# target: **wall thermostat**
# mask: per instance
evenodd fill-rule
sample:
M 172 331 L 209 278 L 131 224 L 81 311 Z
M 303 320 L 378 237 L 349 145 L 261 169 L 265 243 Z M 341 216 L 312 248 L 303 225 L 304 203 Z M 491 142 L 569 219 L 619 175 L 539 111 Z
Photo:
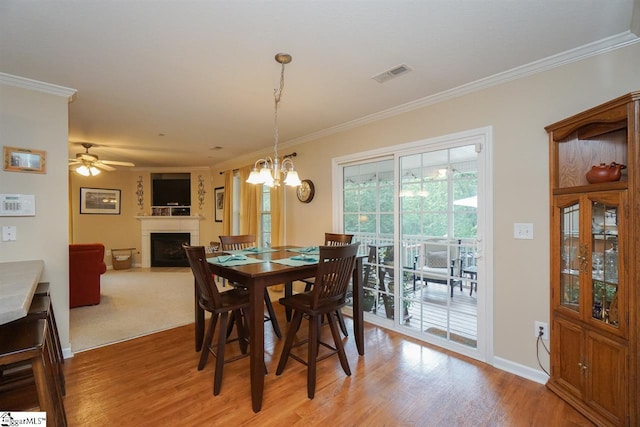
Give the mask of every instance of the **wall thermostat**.
M 35 195 L 7 194 L 0 194 L 0 216 L 35 216 Z

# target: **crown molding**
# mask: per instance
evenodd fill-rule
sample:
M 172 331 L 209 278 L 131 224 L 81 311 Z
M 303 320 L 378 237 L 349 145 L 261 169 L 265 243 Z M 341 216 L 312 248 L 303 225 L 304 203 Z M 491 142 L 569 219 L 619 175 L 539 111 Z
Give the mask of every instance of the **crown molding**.
M 63 96 L 67 98 L 68 102 L 72 102 L 73 98 L 77 91 L 76 89 L 69 88 L 26 78 L 12 75 L 0 72 L 0 83 L 21 88 L 42 92 L 59 96 Z
M 640 42 L 640 38 L 630 31 L 628 31 L 553 56 L 518 67 L 445 91 L 357 119 L 278 144 L 280 149 L 294 146 L 352 129 L 370 123 L 402 114 L 475 92 L 521 78 L 546 71 L 591 57 L 615 50 Z

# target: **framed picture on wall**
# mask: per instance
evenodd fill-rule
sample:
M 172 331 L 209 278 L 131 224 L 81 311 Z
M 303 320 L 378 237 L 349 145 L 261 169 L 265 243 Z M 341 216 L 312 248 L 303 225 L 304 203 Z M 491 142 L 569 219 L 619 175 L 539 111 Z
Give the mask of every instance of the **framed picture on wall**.
M 46 173 L 46 152 L 41 150 L 36 150 L 3 146 L 3 152 L 4 156 L 3 167 L 4 171 L 21 172 Z
M 115 189 L 85 188 L 84 187 L 80 189 L 80 214 L 109 214 L 120 215 L 120 210 L 121 190 Z
M 225 193 L 224 187 L 218 187 L 214 189 L 214 202 L 215 218 L 215 222 L 223 222 L 224 197 Z

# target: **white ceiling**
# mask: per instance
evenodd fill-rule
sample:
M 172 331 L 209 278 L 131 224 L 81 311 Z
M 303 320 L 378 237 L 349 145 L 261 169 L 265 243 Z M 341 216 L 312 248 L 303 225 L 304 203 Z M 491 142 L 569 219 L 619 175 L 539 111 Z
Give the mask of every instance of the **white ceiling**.
M 324 1 L 244 0 L 192 1 L 38 0 L 4 0 L 0 2 L 0 72 L 78 90 L 70 109 L 69 142 L 89 141 L 99 146 L 91 150 L 103 159 L 135 162 L 137 166 L 213 166 L 237 157 L 266 150 L 273 146 L 273 91 L 278 84 L 280 66 L 273 60 L 277 51 L 291 54 L 294 60 L 286 68 L 286 83 L 279 114 L 280 141 L 285 147 L 312 137 L 496 82 L 637 40 L 630 31 L 633 14 L 638 15 L 640 0 L 359 0 Z M 403 63 L 414 71 L 380 85 L 370 77 Z M 76 144 L 69 144 L 70 157 L 84 150 Z

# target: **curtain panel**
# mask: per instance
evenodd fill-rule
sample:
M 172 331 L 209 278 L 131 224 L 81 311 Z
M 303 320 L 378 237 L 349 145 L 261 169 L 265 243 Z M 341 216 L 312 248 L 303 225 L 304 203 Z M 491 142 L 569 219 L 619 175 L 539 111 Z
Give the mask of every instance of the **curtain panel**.
M 238 171 L 240 179 L 240 234 L 250 234 L 259 235 L 259 214 L 261 193 L 260 192 L 261 187 L 251 184 L 246 183 L 253 166 L 249 165 L 241 168 Z

